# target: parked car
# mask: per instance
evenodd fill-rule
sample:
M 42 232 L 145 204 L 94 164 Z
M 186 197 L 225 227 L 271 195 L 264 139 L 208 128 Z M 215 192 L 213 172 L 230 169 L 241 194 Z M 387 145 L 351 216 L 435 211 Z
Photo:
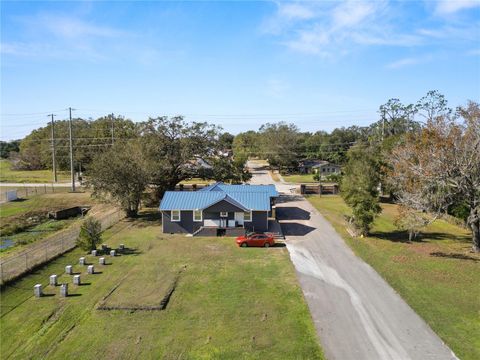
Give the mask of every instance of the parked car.
M 275 241 L 273 235 L 269 233 L 251 233 L 244 236 L 240 236 L 236 238 L 236 242 L 238 246 L 243 247 L 269 247 L 274 245 Z

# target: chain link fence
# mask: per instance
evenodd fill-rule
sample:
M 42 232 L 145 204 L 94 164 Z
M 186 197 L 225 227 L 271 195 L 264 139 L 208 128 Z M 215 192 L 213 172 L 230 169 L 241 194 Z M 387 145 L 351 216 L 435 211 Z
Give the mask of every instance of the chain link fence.
M 76 241 L 79 235 L 81 224 L 77 223 L 66 229 L 58 232 L 36 244 L 33 244 L 26 250 L 0 260 L 0 283 L 3 284 L 8 281 L 20 276 L 36 266 L 40 265 L 72 249 L 76 246 Z M 118 222 L 125 217 L 124 211 L 115 209 L 106 213 L 91 215 L 101 222 L 102 230 L 107 229 Z
M 34 196 L 44 194 L 64 193 L 70 191 L 70 187 L 63 187 L 44 184 L 40 184 L 35 186 L 26 186 L 4 187 L 0 182 L 0 202 L 6 202 L 11 200 L 10 196 L 12 192 L 16 193 L 15 198 L 20 199 L 25 199 Z

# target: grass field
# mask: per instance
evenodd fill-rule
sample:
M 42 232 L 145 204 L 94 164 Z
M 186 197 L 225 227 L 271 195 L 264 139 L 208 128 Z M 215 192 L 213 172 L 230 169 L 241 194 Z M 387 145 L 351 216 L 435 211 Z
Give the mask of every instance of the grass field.
M 12 170 L 10 161 L 6 160 L 0 160 L 0 182 L 19 183 L 49 183 L 53 182 L 53 176 L 51 170 L 42 170 L 22 171 Z M 59 171 L 57 173 L 58 181 L 67 181 L 71 178 L 69 172 Z
M 80 192 L 76 193 L 58 192 L 60 193 L 46 194 L 42 194 L 22 200 L 0 204 L 0 218 L 4 218 L 16 215 L 20 215 L 32 212 L 47 212 L 51 210 L 65 207 L 83 205 L 91 205 L 92 203 L 89 192 Z
M 38 299 L 31 297 L 34 283 L 47 284 L 49 274 L 61 274 L 66 264 L 76 264 L 83 252 L 74 250 L 2 290 L 0 333 L 2 340 L 2 359 L 22 359 L 31 357 L 55 359 L 79 358 L 84 359 L 110 358 L 117 359 L 323 359 L 309 312 L 298 285 L 286 248 L 256 249 L 244 249 L 236 247 L 232 238 L 195 238 L 161 234 L 161 225 L 151 217 L 130 222 L 124 220 L 105 233 L 105 242 L 112 246 L 122 243 L 135 250 L 129 254 L 107 259 L 111 265 L 96 268 L 100 273 L 85 276 L 85 268 L 75 265 L 74 270 L 82 273 L 83 286 L 72 287 L 70 276 L 62 275 L 60 281 L 69 283 L 72 296 L 65 299 L 58 298 L 58 289 L 46 285 L 45 291 L 49 296 Z M 176 287 L 165 310 L 148 311 L 98 310 L 103 298 L 117 285 L 111 296 L 104 301 L 108 304 L 143 306 L 158 303 L 166 294 L 162 282 L 170 283 L 173 275 L 181 270 Z M 96 259 L 88 255 L 87 260 L 96 263 Z
M 282 175 L 283 179 L 287 182 L 296 183 L 317 183 L 319 182 L 313 179 L 313 174 L 297 174 L 295 175 Z
M 461 359 L 472 360 L 480 359 L 480 282 L 478 276 L 480 272 L 480 257 L 470 252 L 471 243 L 469 231 L 440 220 L 432 224 L 425 230 L 420 242 L 405 243 L 406 234 L 398 231 L 393 224 L 397 211 L 395 204 L 382 204 L 383 212 L 376 221 L 369 237 L 363 238 L 351 238 L 345 229 L 343 215 L 349 213 L 349 209 L 339 196 L 312 196 L 308 198 L 316 208 L 327 218 L 355 252 L 368 263 L 383 277 L 389 282 L 392 286 L 450 347 Z

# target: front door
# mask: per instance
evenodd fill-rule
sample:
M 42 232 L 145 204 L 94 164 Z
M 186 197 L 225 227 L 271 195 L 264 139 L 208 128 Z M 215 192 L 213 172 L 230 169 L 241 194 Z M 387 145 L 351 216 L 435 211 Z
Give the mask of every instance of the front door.
M 239 226 L 243 226 L 244 224 L 244 213 L 242 212 L 235 212 L 234 218 L 235 216 L 235 221 L 237 222 Z

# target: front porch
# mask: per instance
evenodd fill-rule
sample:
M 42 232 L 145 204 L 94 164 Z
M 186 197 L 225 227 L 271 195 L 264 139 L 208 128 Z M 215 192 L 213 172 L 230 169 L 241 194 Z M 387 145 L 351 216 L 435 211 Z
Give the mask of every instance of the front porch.
M 191 235 L 196 236 L 219 236 L 234 237 L 243 236 L 247 233 L 244 227 L 221 227 L 207 226 L 203 226 Z

